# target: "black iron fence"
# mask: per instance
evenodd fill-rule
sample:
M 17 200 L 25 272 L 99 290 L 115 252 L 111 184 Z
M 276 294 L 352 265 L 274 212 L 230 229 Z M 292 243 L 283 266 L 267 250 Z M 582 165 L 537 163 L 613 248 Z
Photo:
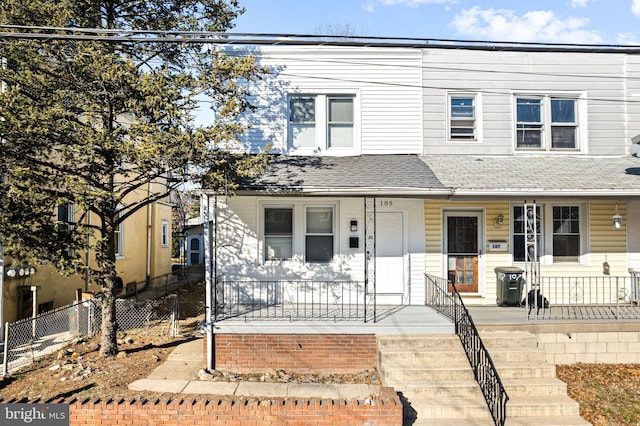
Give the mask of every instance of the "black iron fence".
M 269 320 L 279 319 L 294 320 L 370 320 L 374 315 L 373 296 L 366 293 L 364 283 L 356 281 L 317 281 L 295 280 L 265 281 L 239 281 L 217 280 L 215 295 L 215 319 Z
M 154 277 L 142 281 L 127 283 L 124 290 L 122 297 L 140 299 L 155 299 L 159 297 L 167 296 L 178 288 L 194 284 L 204 279 L 204 269 L 203 265 L 194 265 L 179 268 L 174 270 L 169 273 Z
M 640 275 L 633 272 L 630 276 L 557 277 L 541 277 L 539 288 L 529 288 L 523 298 L 527 311 L 527 318 L 533 320 L 607 320 L 640 319 Z
M 509 398 L 500 379 L 496 368 L 489 354 L 480 337 L 477 329 L 460 295 L 457 291 L 454 284 L 443 278 L 425 274 L 426 294 L 426 304 L 450 319 L 454 321 L 456 333 L 459 337 L 474 374 L 475 379 L 480 387 L 495 424 L 503 426 L 506 420 L 506 405 Z

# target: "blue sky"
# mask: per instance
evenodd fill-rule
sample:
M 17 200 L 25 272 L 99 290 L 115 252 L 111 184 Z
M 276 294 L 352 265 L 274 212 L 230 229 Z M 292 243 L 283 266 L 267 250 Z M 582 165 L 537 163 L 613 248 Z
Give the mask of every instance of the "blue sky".
M 236 22 L 236 27 L 232 32 L 253 33 L 322 34 L 341 32 L 348 27 L 352 35 L 396 37 L 559 43 L 640 45 L 640 0 L 512 0 L 508 1 L 450 0 L 239 0 L 247 10 Z

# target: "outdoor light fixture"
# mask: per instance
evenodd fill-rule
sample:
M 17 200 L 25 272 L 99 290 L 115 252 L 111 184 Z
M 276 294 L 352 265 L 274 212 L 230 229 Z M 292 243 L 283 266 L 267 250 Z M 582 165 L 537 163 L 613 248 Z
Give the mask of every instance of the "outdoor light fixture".
M 615 213 L 612 217 L 612 228 L 615 229 L 621 229 L 622 227 L 622 217 L 618 212 L 618 204 L 616 203 Z
M 501 226 L 504 221 L 504 216 L 503 214 L 499 214 L 496 218 L 495 220 L 495 224 L 499 226 L 500 224 Z

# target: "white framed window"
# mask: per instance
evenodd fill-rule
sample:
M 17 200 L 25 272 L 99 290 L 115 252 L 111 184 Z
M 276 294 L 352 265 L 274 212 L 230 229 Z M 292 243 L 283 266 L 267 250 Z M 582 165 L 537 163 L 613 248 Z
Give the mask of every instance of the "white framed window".
M 581 241 L 580 210 L 579 206 L 569 205 L 553 206 L 553 215 L 552 219 L 553 225 L 553 259 L 554 263 L 561 262 L 578 262 L 581 254 Z
M 169 245 L 169 224 L 167 220 L 162 220 L 161 223 L 161 243 L 162 247 L 168 247 Z
M 332 260 L 334 253 L 334 208 L 331 206 L 310 206 L 305 208 L 305 261 L 310 262 L 328 262 Z
M 352 151 L 357 148 L 356 98 L 355 94 L 296 94 L 289 96 L 288 107 L 288 119 L 287 134 L 288 146 L 291 151 L 303 153 L 313 153 L 329 151 Z
M 525 211 L 524 206 L 519 205 L 517 206 L 513 206 L 512 240 L 513 254 L 513 260 L 516 262 L 525 262 Z M 542 214 L 540 206 L 539 204 L 536 208 L 537 215 L 536 226 L 536 244 L 538 253 L 537 253 L 539 260 L 544 252 L 543 248 L 542 229 Z
M 115 240 L 115 253 L 117 258 L 124 258 L 124 222 L 120 222 L 116 227 L 114 232 Z M 122 216 L 122 212 L 119 215 L 120 218 Z M 119 205 L 118 208 L 122 208 Z
M 307 148 L 312 149 L 316 147 L 316 100 L 314 96 L 292 96 L 289 100 L 289 126 L 288 130 L 289 146 L 294 149 Z
M 587 243 L 587 209 L 585 204 L 537 204 L 537 222 L 536 220 L 538 257 L 542 264 L 550 264 L 571 262 L 576 263 L 584 263 Z M 514 262 L 525 262 L 524 209 L 523 205 L 513 205 L 512 210 L 511 236 L 512 242 L 512 253 Z
M 293 258 L 293 207 L 277 206 L 264 207 L 264 261 L 277 260 L 287 260 Z
M 516 139 L 515 146 L 516 150 L 561 151 L 576 151 L 580 149 L 579 98 L 568 96 L 554 96 L 520 95 L 515 97 L 516 109 Z
M 74 204 L 70 202 L 58 205 L 56 210 L 57 230 L 59 236 L 59 240 L 64 240 L 70 237 L 74 229 Z M 71 248 L 67 247 L 65 251 L 64 255 L 68 257 L 73 257 L 75 251 Z
M 448 139 L 451 141 L 475 141 L 479 140 L 479 129 L 477 117 L 478 113 L 478 97 L 476 94 L 462 93 L 450 93 L 448 97 Z

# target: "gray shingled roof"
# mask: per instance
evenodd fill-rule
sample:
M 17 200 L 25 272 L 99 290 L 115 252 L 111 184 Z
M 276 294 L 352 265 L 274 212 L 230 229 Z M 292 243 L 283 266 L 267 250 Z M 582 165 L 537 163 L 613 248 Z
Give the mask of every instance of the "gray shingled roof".
M 448 189 L 452 189 L 456 195 L 502 194 L 507 195 L 519 193 L 526 195 L 530 194 L 553 195 L 634 196 L 640 195 L 640 158 L 631 156 L 617 157 L 568 156 L 562 155 L 528 156 L 482 156 L 445 155 L 420 157 Z
M 427 156 L 399 155 L 366 155 L 337 157 L 315 156 L 276 156 L 264 174 L 256 178 L 246 180 L 240 184 L 239 192 L 321 195 L 355 195 L 420 196 L 578 196 L 611 197 L 640 196 L 640 158 L 631 156 L 619 157 L 600 157 L 569 155 L 549 155 L 541 156 L 527 155 L 493 156 L 441 155 Z
M 256 178 L 246 180 L 240 184 L 240 191 L 323 194 L 356 194 L 360 195 L 375 194 L 395 195 L 444 194 L 448 193 L 442 184 L 417 155 L 361 155 L 336 157 L 320 156 L 276 156 L 264 174 Z

